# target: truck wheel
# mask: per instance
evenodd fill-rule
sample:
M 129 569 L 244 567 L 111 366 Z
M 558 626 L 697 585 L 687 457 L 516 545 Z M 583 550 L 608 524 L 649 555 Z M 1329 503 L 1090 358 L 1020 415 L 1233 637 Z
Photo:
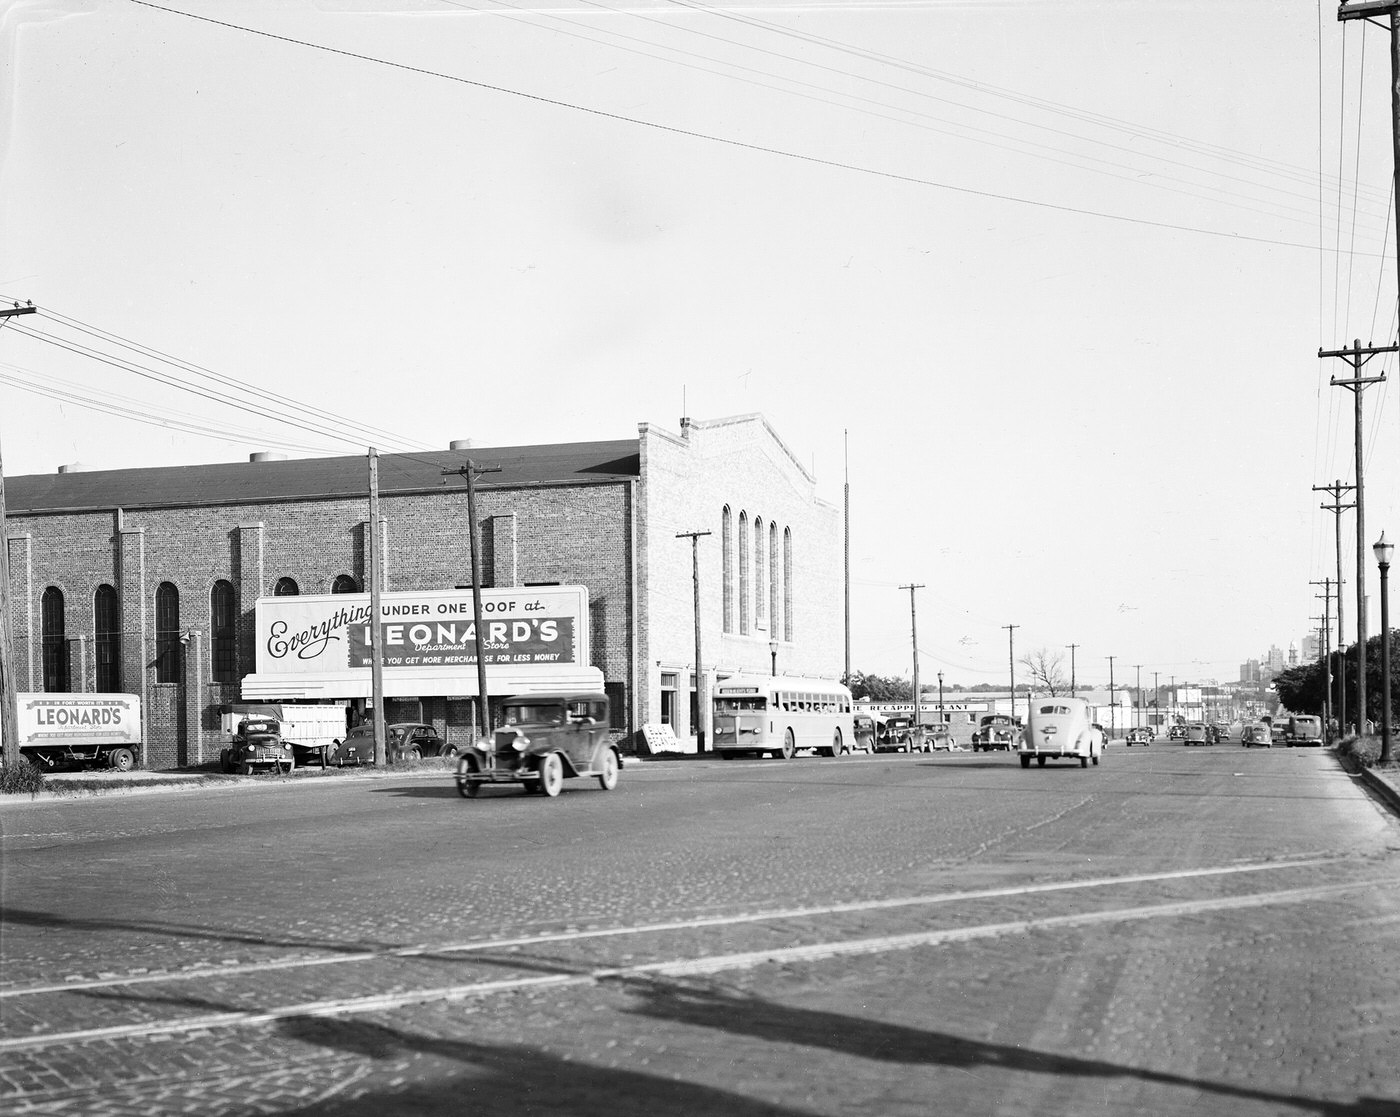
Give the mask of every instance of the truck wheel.
M 250 776 L 252 773 L 252 766 L 246 761 L 242 761 L 235 765 L 236 774 L 243 776 Z
M 1021 766 L 1024 769 L 1028 769 L 1030 765 L 1031 756 L 1023 754 L 1020 758 Z
M 318 751 L 319 767 L 324 771 L 328 766 L 330 746 L 322 746 Z
M 230 762 L 228 749 L 223 749 L 220 753 L 220 771 L 226 774 L 230 774 L 233 770 Z
M 112 750 L 108 755 L 108 764 L 112 769 L 123 772 L 133 770 L 135 763 L 135 759 L 131 750 L 126 748 L 118 748 Z
M 1080 756 L 1081 764 L 1081 768 L 1087 768 L 1089 765 L 1089 758 L 1084 756 Z
M 1037 763 L 1039 767 L 1044 767 L 1048 758 L 1044 756 L 1037 756 Z

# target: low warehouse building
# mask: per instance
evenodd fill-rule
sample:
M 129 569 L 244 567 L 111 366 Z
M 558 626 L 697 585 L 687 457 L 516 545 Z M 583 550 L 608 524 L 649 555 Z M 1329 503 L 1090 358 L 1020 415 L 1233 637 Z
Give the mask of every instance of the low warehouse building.
M 384 668 L 386 719 L 424 721 L 458 739 L 475 732 L 475 646 L 469 638 L 471 571 L 465 465 L 500 469 L 475 481 L 482 584 L 500 635 L 486 661 L 490 695 L 601 683 L 611 700 L 613 725 L 635 743 L 644 724 L 669 724 L 681 741 L 703 746 L 701 707 L 696 699 L 694 578 L 698 570 L 703 682 L 744 670 L 838 676 L 843 642 L 841 510 L 817 497 L 814 479 L 759 414 L 710 421 L 682 420 L 679 434 L 642 424 L 635 439 L 378 456 L 383 639 L 406 639 L 409 653 Z M 370 691 L 363 632 L 369 613 L 368 467 L 364 456 L 279 460 L 256 454 L 247 463 L 55 473 L 6 479 L 16 690 L 140 694 L 147 721 L 143 763 L 156 768 L 201 765 L 219 756 L 221 709 L 243 700 L 340 702 L 352 723 L 364 718 Z

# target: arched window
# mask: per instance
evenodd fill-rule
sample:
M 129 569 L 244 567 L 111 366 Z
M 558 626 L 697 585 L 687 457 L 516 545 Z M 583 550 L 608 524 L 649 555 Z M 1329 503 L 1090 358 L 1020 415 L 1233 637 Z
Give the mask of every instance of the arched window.
M 754 579 L 755 616 L 758 626 L 763 628 L 766 623 L 766 584 L 765 541 L 764 522 L 762 517 L 754 517 L 753 528 Z
M 44 691 L 49 692 L 66 692 L 71 690 L 68 649 L 65 628 L 65 607 L 63 592 L 55 586 L 51 586 L 45 589 L 41 597 L 42 650 Z
M 273 593 L 274 596 L 295 596 L 299 595 L 299 588 L 297 583 L 294 578 L 284 576 L 278 579 L 275 585 Z
M 173 583 L 163 582 L 157 586 L 155 598 L 155 627 L 156 683 L 175 683 L 179 681 L 182 648 L 181 641 L 179 593 Z
M 774 638 L 778 638 L 780 631 L 780 591 L 778 538 L 776 522 L 770 520 L 769 527 L 768 552 L 770 587 L 769 597 L 770 607 L 770 632 Z
M 355 579 L 351 576 L 347 574 L 341 574 L 336 576 L 332 584 L 331 589 L 331 594 L 346 594 L 359 592 L 359 586 Z
M 739 552 L 738 556 L 739 576 L 739 630 L 743 635 L 750 632 L 750 537 L 747 513 L 741 510 L 738 521 Z
M 793 549 L 791 528 L 786 527 L 783 536 L 783 572 L 784 606 L 783 610 L 784 632 L 784 639 L 789 642 L 794 640 L 792 576 L 793 572 Z
M 94 599 L 94 642 L 96 677 L 96 690 L 101 693 L 118 692 L 121 688 L 121 646 L 119 601 L 116 589 L 107 583 L 97 587 Z
M 217 580 L 211 589 L 210 608 L 210 640 L 213 682 L 228 683 L 237 681 L 236 632 L 236 599 L 234 586 L 228 580 Z
M 722 559 L 722 610 L 723 632 L 734 632 L 734 588 L 732 518 L 732 512 L 729 505 L 725 505 L 722 511 L 722 528 L 721 537 Z

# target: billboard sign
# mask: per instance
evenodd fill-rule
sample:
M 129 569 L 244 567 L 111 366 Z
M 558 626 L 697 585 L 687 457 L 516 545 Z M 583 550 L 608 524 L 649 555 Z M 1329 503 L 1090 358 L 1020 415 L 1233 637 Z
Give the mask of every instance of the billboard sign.
M 476 631 L 471 590 L 382 592 L 378 624 L 371 623 L 370 594 L 309 595 L 261 598 L 256 603 L 258 675 L 318 675 L 369 672 L 375 635 L 380 643 L 385 671 L 431 667 L 472 668 L 476 666 Z M 483 650 L 487 667 L 509 667 L 513 673 L 588 663 L 588 590 L 578 586 L 487 588 L 481 591 Z
M 119 693 L 49 693 L 21 693 L 17 695 L 17 728 L 21 746 L 54 745 L 117 745 L 138 748 L 142 742 L 141 701 L 138 695 Z

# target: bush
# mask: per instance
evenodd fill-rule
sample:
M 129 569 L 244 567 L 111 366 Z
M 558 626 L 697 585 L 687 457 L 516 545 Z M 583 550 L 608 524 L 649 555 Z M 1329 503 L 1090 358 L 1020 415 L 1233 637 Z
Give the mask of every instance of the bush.
M 1362 768 L 1370 768 L 1378 761 L 1381 747 L 1379 737 L 1359 737 L 1355 735 L 1350 735 L 1338 741 L 1337 750 L 1339 755 L 1350 758 Z
M 0 794 L 18 794 L 27 793 L 34 795 L 44 789 L 44 773 L 26 758 L 20 757 L 14 766 L 7 765 L 0 769 Z

